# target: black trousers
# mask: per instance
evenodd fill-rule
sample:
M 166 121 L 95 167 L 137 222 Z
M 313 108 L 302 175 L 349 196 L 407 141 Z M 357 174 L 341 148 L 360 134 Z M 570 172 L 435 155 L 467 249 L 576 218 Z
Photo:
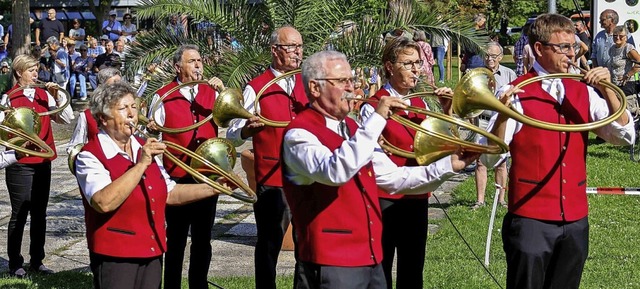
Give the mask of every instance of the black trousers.
M 174 289 L 181 288 L 182 274 L 182 268 L 184 261 L 184 253 L 186 246 L 188 233 L 190 228 L 191 234 L 191 240 L 188 276 L 189 289 L 204 289 L 208 288 L 207 278 L 212 255 L 211 237 L 211 233 L 215 218 L 215 214 L 218 196 L 215 196 L 181 206 L 166 206 L 166 216 L 167 252 L 165 253 L 164 276 L 164 289 Z M 194 182 L 190 177 L 176 181 L 179 183 L 192 183 Z
M 382 270 L 382 266 L 379 264 L 371 266 L 353 267 L 347 267 L 327 266 L 303 262 L 297 262 L 294 275 L 294 289 L 329 289 L 338 288 L 361 289 L 382 289 L 386 288 L 386 282 Z
M 160 256 L 153 258 L 119 258 L 106 256 L 90 252 L 90 267 L 93 274 L 93 279 L 94 289 L 160 289 L 162 277 L 162 257 Z
M 276 267 L 278 258 L 283 241 L 284 235 L 291 221 L 291 213 L 282 188 L 262 185 L 258 185 L 257 190 L 258 200 L 253 206 L 257 229 L 257 241 L 255 249 L 254 261 L 255 265 L 255 279 L 256 289 L 263 289 L 267 288 L 272 289 L 276 289 Z
M 561 288 L 566 289 L 579 288 L 582 271 L 588 255 L 589 226 L 587 217 L 574 222 L 555 222 L 543 221 L 522 217 L 509 213 L 504 218 L 502 229 L 503 248 L 506 254 L 507 266 L 507 289 Z
M 385 287 L 389 289 L 393 288 L 392 266 L 394 257 L 397 249 L 397 266 L 396 289 L 419 288 L 423 288 L 423 272 L 425 260 L 427 235 L 428 231 L 428 199 L 386 199 L 380 198 L 380 203 L 382 212 L 383 232 L 382 238 L 383 254 L 382 266 L 387 283 Z
M 48 204 L 50 191 L 51 173 L 51 162 L 45 162 L 38 164 L 24 164 L 16 163 L 6 168 L 6 183 L 9 193 L 12 210 L 8 228 L 8 243 L 7 248 L 9 260 L 9 270 L 13 271 L 23 267 L 24 259 L 21 253 L 21 248 L 24 230 L 27 218 L 30 213 L 31 217 L 30 232 L 30 246 L 29 253 L 31 258 L 30 262 L 32 267 L 38 268 L 45 256 L 44 250 L 46 229 L 46 211 Z

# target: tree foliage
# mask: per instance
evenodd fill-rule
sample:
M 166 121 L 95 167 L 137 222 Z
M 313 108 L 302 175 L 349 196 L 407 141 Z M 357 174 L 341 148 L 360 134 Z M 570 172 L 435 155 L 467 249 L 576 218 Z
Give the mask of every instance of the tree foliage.
M 262 5 L 247 5 L 245 0 L 212 1 L 208 0 L 141 0 L 142 5 L 136 11 L 139 18 L 165 19 L 172 14 L 188 15 L 192 23 L 207 22 L 215 23 L 222 31 L 227 32 L 238 40 L 244 46 L 240 50 L 232 49 L 227 45 L 222 46 L 218 62 L 216 52 L 209 48 L 203 37 L 194 32 L 187 40 L 166 36 L 164 29 L 157 29 L 148 34 L 137 37 L 138 44 L 133 46 L 127 55 L 127 74 L 131 75 L 157 57 L 168 59 L 180 43 L 193 43 L 199 46 L 206 63 L 205 76 L 217 75 L 230 87 L 242 87 L 251 79 L 268 67 L 270 59 L 269 37 L 273 29 L 285 25 L 291 25 L 301 32 L 305 45 L 304 55 L 309 55 L 324 49 L 333 48 L 345 53 L 353 66 L 378 66 L 381 62 L 381 53 L 383 46 L 383 34 L 397 28 L 410 32 L 418 28 L 430 34 L 442 34 L 460 41 L 464 46 L 483 46 L 486 42 L 486 37 L 475 32 L 470 21 L 456 21 L 460 14 L 446 10 L 433 10 L 433 6 L 422 1 L 410 0 L 394 0 L 390 1 L 374 0 L 265 0 Z M 163 70 L 167 72 L 173 71 L 171 65 L 167 60 L 163 66 Z M 447 14 L 451 17 L 440 17 Z

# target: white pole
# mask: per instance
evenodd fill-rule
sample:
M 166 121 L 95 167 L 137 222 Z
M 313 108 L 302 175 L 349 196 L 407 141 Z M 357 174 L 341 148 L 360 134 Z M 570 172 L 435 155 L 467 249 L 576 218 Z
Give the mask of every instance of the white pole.
M 494 221 L 497 209 L 499 195 L 502 188 L 499 184 L 495 183 L 496 190 L 493 202 L 491 214 L 489 222 L 485 252 L 485 257 L 484 262 L 485 266 L 489 267 L 489 259 L 491 243 L 492 233 L 494 225 Z

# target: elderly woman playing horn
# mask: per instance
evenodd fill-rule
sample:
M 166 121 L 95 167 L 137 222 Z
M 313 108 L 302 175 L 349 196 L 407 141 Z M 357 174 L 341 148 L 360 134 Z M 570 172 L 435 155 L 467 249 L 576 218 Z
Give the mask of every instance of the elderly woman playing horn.
M 421 195 L 392 195 L 379 189 L 379 200 L 382 211 L 383 229 L 382 241 L 384 258 L 382 263 L 387 283 L 387 288 L 392 288 L 392 269 L 394 254 L 397 248 L 398 256 L 397 283 L 399 287 L 422 287 L 424 261 L 427 233 L 427 227 L 428 191 Z M 397 97 L 401 98 L 408 94 L 415 88 L 420 76 L 424 62 L 421 58 L 422 50 L 418 44 L 404 37 L 397 37 L 387 43 L 383 51 L 382 61 L 387 82 L 372 98 L 379 100 L 384 97 Z M 413 151 L 415 131 L 393 120 L 388 120 L 385 128 L 382 134 L 387 141 L 398 148 L 409 151 Z M 418 166 L 416 159 L 390 155 L 393 162 L 399 166 Z M 375 104 L 362 104 L 361 115 L 363 123 L 372 116 L 375 110 Z M 425 115 L 401 111 L 398 115 L 419 124 L 425 119 Z M 405 104 L 422 108 L 427 108 L 426 102 L 418 97 L 405 100 Z M 434 94 L 439 95 L 452 94 L 451 89 L 445 87 L 436 89 Z
M 76 174 L 83 199 L 88 246 L 90 253 L 90 264 L 94 277 L 94 288 L 160 288 L 161 280 L 162 253 L 166 250 L 164 217 L 166 204 L 181 205 L 197 200 L 217 195 L 218 191 L 205 184 L 177 184 L 169 178 L 161 162 L 156 156 L 164 152 L 166 145 L 151 137 L 145 141 L 134 136 L 134 127 L 138 120 L 138 109 L 135 99 L 135 90 L 124 82 L 115 82 L 104 87 L 90 100 L 90 109 L 98 124 L 99 132 L 96 138 L 90 138 L 76 159 Z
M 24 230 L 28 214 L 31 214 L 30 236 L 31 240 L 29 252 L 31 256 L 30 266 L 33 271 L 48 274 L 54 272 L 43 265 L 46 225 L 46 209 L 48 204 L 51 175 L 51 161 L 56 158 L 54 139 L 51 126 L 51 120 L 61 123 L 69 123 L 73 118 L 73 112 L 69 106 L 55 114 L 40 117 L 41 127 L 38 137 L 44 141 L 53 150 L 54 154 L 52 158 L 45 158 L 33 156 L 26 156 L 14 164 L 6 168 L 6 182 L 9 193 L 12 209 L 11 217 L 9 222 L 7 248 L 9 260 L 9 274 L 21 278 L 26 276 L 27 272 L 23 268 L 24 259 L 21 253 L 21 248 Z M 35 86 L 38 75 L 38 60 L 29 55 L 18 55 L 13 62 L 13 74 L 16 84 L 0 99 L 0 105 L 7 107 L 28 107 L 41 114 L 57 108 L 65 102 L 68 96 L 57 92 L 58 85 L 54 83 L 45 83 L 45 90 L 39 86 Z M 0 113 L 0 119 L 4 119 L 4 113 Z

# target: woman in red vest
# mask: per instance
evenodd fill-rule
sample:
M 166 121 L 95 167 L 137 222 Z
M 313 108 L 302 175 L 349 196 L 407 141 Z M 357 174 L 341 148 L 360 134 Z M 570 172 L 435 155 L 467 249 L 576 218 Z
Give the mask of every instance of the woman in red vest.
M 98 289 L 112 288 L 125 289 L 160 288 L 162 272 L 162 255 L 166 250 L 165 218 L 165 205 L 181 205 L 205 198 L 215 196 L 218 192 L 205 184 L 177 184 L 170 179 L 161 162 L 156 156 L 164 152 L 167 146 L 152 137 L 145 141 L 133 136 L 134 130 L 131 126 L 138 123 L 138 111 L 133 88 L 123 81 L 107 85 L 91 99 L 90 108 L 100 130 L 96 138 L 91 138 L 78 155 L 76 162 L 76 174 L 83 198 L 88 247 L 90 252 L 90 266 L 94 276 L 94 287 Z
M 387 283 L 387 288 L 392 288 L 392 269 L 394 256 L 397 249 L 398 261 L 397 278 L 396 283 L 398 288 L 421 288 L 423 283 L 423 272 L 428 223 L 428 199 L 431 194 L 426 191 L 422 194 L 414 195 L 390 194 L 378 187 L 379 202 L 382 210 L 383 230 L 382 241 L 384 258 L 382 263 Z M 422 49 L 417 43 L 404 37 L 399 37 L 390 41 L 384 48 L 382 59 L 385 76 L 389 81 L 371 98 L 379 100 L 384 97 L 396 97 L 400 98 L 410 93 L 415 87 L 419 79 L 424 63 L 421 57 Z M 385 139 L 395 146 L 404 150 L 413 151 L 415 131 L 391 119 L 387 122 L 382 134 Z M 415 159 L 391 155 L 390 159 L 398 166 L 419 166 Z M 426 116 L 411 112 L 399 111 L 398 115 L 420 125 Z M 364 123 L 376 110 L 376 104 L 364 104 L 361 109 L 361 116 Z M 427 108 L 426 103 L 420 98 L 412 98 L 404 103 L 416 107 Z M 445 87 L 435 90 L 436 94 L 441 95 L 451 93 L 451 89 Z
M 34 272 L 49 274 L 54 272 L 43 265 L 46 225 L 46 209 L 48 204 L 51 175 L 51 161 L 57 158 L 55 154 L 50 158 L 43 158 L 30 156 L 22 158 L 16 163 L 6 168 L 6 181 L 12 207 L 12 214 L 9 222 L 7 248 L 9 259 L 9 274 L 21 278 L 28 274 L 23 268 L 24 259 L 21 253 L 22 238 L 28 214 L 31 214 L 30 236 L 31 240 L 29 252 L 31 256 L 30 267 Z M 13 62 L 13 75 L 16 81 L 16 85 L 1 98 L 0 105 L 12 107 L 28 107 L 39 113 L 47 112 L 66 102 L 65 95 L 57 93 L 57 85 L 53 83 L 46 83 L 46 90 L 38 87 L 27 87 L 36 83 L 39 61 L 29 55 L 18 55 Z M 70 105 L 58 114 L 41 117 L 41 128 L 39 137 L 55 151 L 54 139 L 51 127 L 51 121 L 68 124 L 74 118 Z

